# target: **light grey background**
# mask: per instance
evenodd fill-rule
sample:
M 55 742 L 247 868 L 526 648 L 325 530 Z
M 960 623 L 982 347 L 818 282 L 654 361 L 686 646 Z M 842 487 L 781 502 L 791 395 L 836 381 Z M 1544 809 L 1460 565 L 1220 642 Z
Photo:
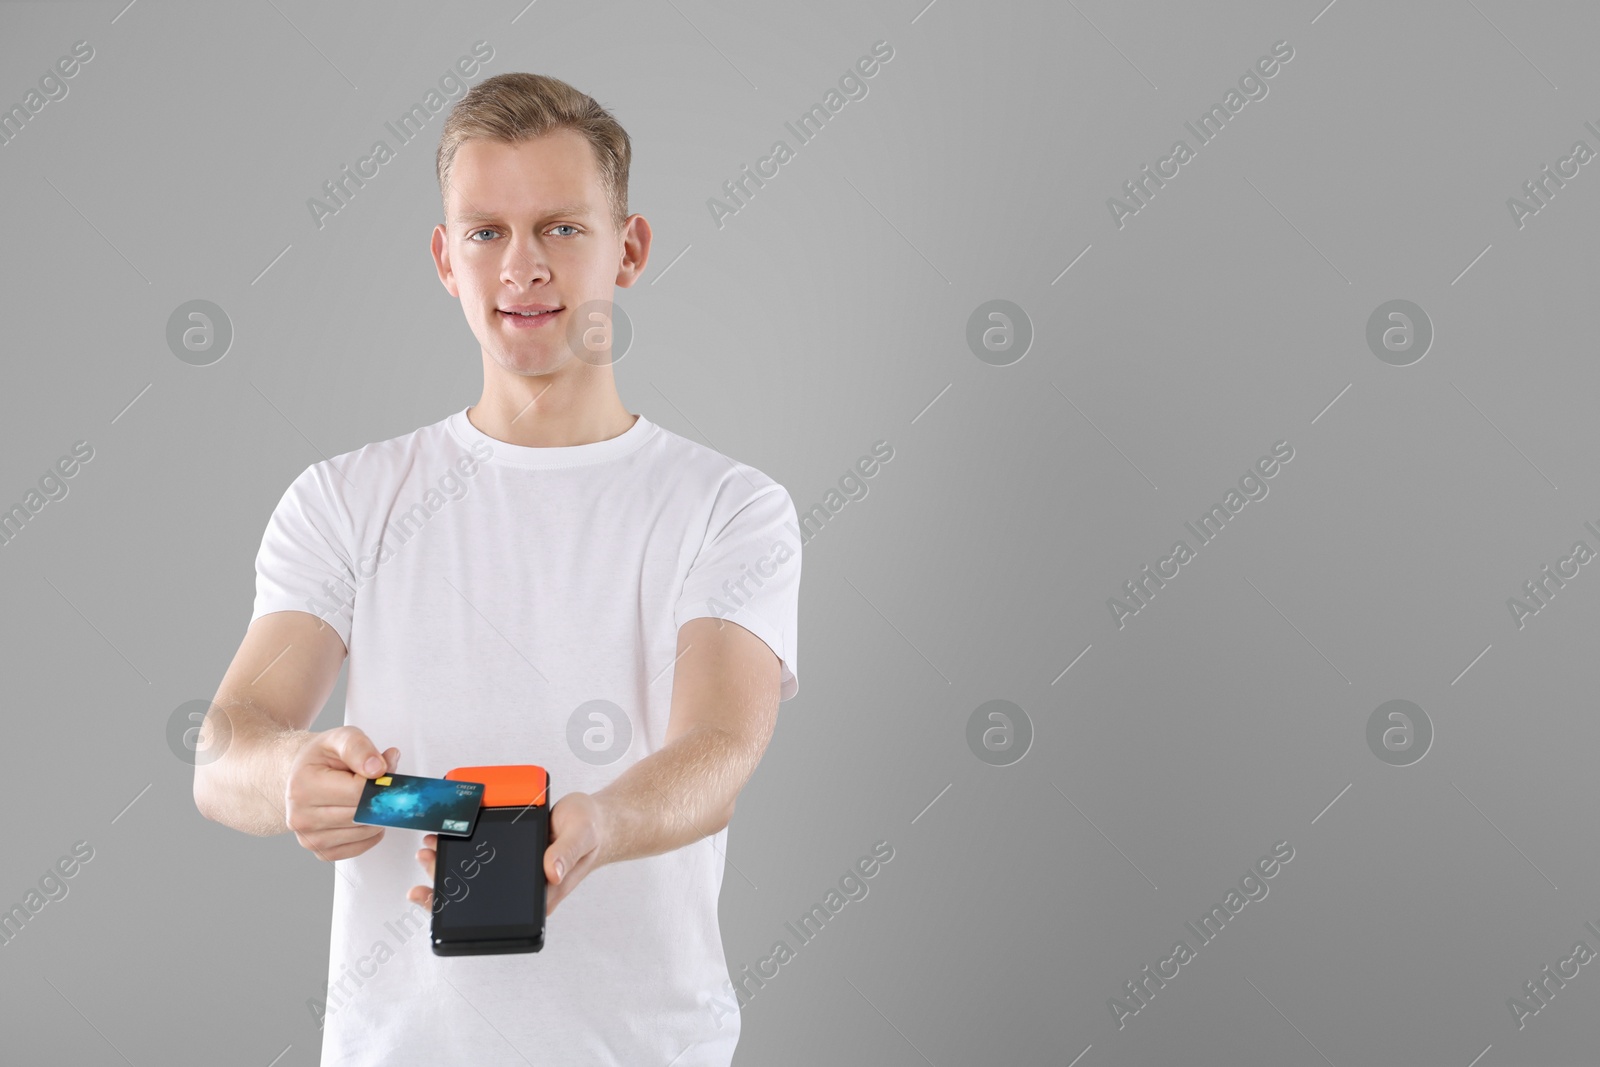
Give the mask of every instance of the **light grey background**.
M 738 1063 L 1548 1065 L 1594 1062 L 1600 965 L 1586 966 L 1520 1031 L 1506 1002 L 1600 924 L 1600 864 L 1592 841 L 1600 580 L 1588 565 L 1519 630 L 1506 602 L 1600 523 L 1594 309 L 1600 163 L 1590 163 L 1519 230 L 1505 202 L 1600 123 L 1595 8 L 1489 0 L 1377 3 L 811 3 L 215 4 L 116 1 L 0 6 L 0 106 L 10 108 L 80 39 L 96 54 L 0 155 L 6 247 L 0 505 L 14 504 L 79 439 L 95 456 L 0 554 L 6 909 L 80 839 L 96 853 L 0 956 L 6 1063 L 315 1065 L 320 1038 L 307 1004 L 325 980 L 333 872 L 288 836 L 256 840 L 201 819 L 165 731 L 176 707 L 212 695 L 249 619 L 259 536 L 284 487 L 308 464 L 439 419 L 477 400 L 480 351 L 426 253 L 439 205 L 432 163 L 442 114 L 319 231 L 305 205 L 480 39 L 495 51 L 479 76 L 524 69 L 563 77 L 613 109 L 635 143 L 630 206 L 650 219 L 657 240 L 644 280 L 619 296 L 637 335 L 616 373 L 627 408 L 769 472 L 807 511 L 881 438 L 895 455 L 804 549 L 801 685 L 734 817 L 721 908 L 730 970 L 753 964 L 879 840 L 895 857 L 746 1006 Z M 1179 939 L 1277 841 L 1296 850 L 1269 888 L 1120 1030 L 1107 1001 Z M 1121 629 L 1106 603 L 1282 439 L 1295 458 Z M 705 204 L 882 39 L 895 57 L 720 230 Z M 1106 205 L 1282 39 L 1295 51 L 1256 99 L 1119 230 Z M 215 301 L 236 330 L 227 356 L 207 368 L 181 363 L 164 341 L 168 315 L 193 298 Z M 1425 359 L 1395 368 L 1367 348 L 1368 315 L 1393 298 L 1420 304 L 1436 331 Z M 1420 763 L 1386 765 L 1365 741 L 1372 710 L 1400 697 L 1424 708 L 1436 735 Z M 1020 305 L 1036 335 L 1024 359 L 997 368 L 967 347 L 967 318 L 992 298 Z M 1034 736 L 1022 761 L 993 767 L 967 746 L 973 710 L 998 698 L 1022 707 Z M 341 723 L 342 682 L 316 726 Z

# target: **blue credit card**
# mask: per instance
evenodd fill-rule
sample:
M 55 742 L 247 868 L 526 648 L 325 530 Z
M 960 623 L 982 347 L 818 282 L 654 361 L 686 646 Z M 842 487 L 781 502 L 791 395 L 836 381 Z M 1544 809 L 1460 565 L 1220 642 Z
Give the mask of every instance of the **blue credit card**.
M 366 781 L 353 819 L 354 823 L 410 829 L 455 836 L 471 837 L 486 787 L 481 783 L 393 774 Z

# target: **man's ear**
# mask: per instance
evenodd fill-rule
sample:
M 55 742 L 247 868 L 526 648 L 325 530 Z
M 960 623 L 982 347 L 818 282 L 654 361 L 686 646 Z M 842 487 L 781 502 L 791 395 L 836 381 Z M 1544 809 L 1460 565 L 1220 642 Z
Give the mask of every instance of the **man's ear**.
M 436 225 L 430 239 L 430 252 L 436 265 L 436 269 L 441 282 L 452 297 L 460 298 L 459 290 L 453 278 L 453 272 L 449 262 L 448 234 L 443 223 Z
M 624 288 L 631 287 L 645 271 L 652 239 L 652 231 L 646 219 L 641 214 L 633 214 L 625 220 L 623 231 L 622 256 L 615 282 L 617 286 Z

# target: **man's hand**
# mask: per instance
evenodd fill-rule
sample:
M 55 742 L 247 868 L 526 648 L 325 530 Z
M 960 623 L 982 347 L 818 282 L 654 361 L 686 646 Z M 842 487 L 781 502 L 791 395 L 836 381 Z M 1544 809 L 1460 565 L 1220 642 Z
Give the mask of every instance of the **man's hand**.
M 543 866 L 548 886 L 546 897 L 546 916 L 552 914 L 557 906 L 593 870 L 606 862 L 604 846 L 607 837 L 604 805 L 600 799 L 587 793 L 574 792 L 563 795 L 551 810 L 551 842 L 544 855 Z M 406 897 L 409 901 L 432 911 L 438 834 L 427 834 L 416 856 L 430 884 L 413 886 Z
M 352 822 L 366 780 L 396 771 L 400 750 L 392 747 L 380 756 L 373 742 L 358 727 L 342 726 L 312 735 L 296 756 L 290 768 L 284 795 L 285 824 L 296 833 L 298 842 L 324 860 L 332 861 L 360 855 L 381 841 L 385 828 Z

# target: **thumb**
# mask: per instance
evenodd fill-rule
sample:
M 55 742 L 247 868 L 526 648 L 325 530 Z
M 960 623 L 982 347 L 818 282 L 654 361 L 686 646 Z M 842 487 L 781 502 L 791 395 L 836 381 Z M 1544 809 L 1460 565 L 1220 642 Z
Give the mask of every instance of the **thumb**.
M 551 848 L 546 859 L 549 865 L 549 872 L 547 876 L 551 884 L 560 884 L 570 866 L 564 850 L 557 844 Z
M 382 775 L 385 769 L 385 761 L 367 735 L 359 729 L 352 729 L 343 733 L 335 745 L 335 753 L 351 771 L 369 778 L 374 778 Z

